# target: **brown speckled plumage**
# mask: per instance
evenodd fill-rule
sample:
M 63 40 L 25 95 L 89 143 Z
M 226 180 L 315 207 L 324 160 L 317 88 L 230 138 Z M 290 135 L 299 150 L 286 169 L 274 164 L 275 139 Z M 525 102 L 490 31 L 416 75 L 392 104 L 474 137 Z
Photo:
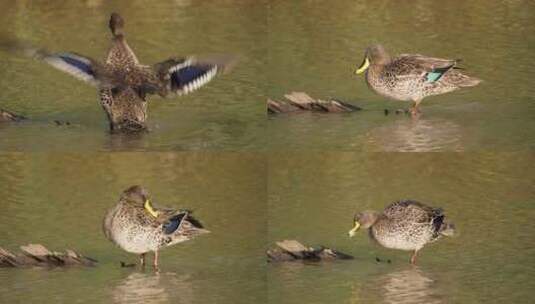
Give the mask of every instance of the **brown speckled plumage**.
M 474 86 L 480 83 L 479 79 L 465 75 L 457 68 L 458 60 L 445 59 L 429 57 L 418 54 L 403 54 L 396 57 L 391 57 L 381 45 L 373 45 L 366 50 L 365 59 L 369 59 L 369 66 L 366 70 L 365 80 L 368 85 L 372 90 L 380 95 L 397 100 L 413 102 L 413 113 L 417 113 L 419 104 L 425 97 L 429 96 L 442 94 L 454 91 L 463 87 L 469 87 Z
M 103 63 L 73 52 L 50 53 L 43 49 L 33 47 L 21 42 L 0 43 L 0 48 L 10 51 L 21 51 L 27 56 L 46 62 L 54 67 L 67 73 L 98 88 L 100 101 L 102 107 L 106 113 L 112 131 L 138 131 L 146 129 L 147 109 L 147 102 L 146 97 L 151 94 L 155 94 L 165 97 L 187 94 L 198 89 L 213 79 L 217 74 L 227 71 L 235 61 L 234 57 L 225 55 L 215 56 L 200 59 L 195 57 L 179 58 L 171 58 L 151 66 L 141 64 L 127 42 L 123 29 L 125 22 L 119 14 L 113 13 L 108 24 L 112 35 L 111 46 Z
M 209 232 L 202 227 L 202 225 L 192 215 L 190 211 L 184 210 L 162 209 L 153 209 L 159 214 L 155 216 L 148 211 L 145 205 L 149 199 L 148 192 L 143 188 L 139 186 L 132 186 L 124 191 L 117 205 L 110 209 L 106 215 L 103 222 L 103 230 L 106 237 L 125 251 L 133 253 L 141 254 L 143 258 L 145 253 L 152 251 L 156 253 L 155 264 L 157 264 L 157 253 L 159 249 L 192 239 L 198 235 Z
M 416 256 L 417 252 L 427 244 L 435 241 L 444 235 L 451 236 L 454 231 L 454 226 L 446 220 L 442 209 L 430 207 L 419 202 L 411 200 L 402 200 L 389 205 L 380 213 L 373 211 L 366 211 L 356 214 L 354 220 L 359 223 L 360 227 L 369 229 L 369 236 L 383 247 L 400 250 L 415 251 L 410 262 L 415 263 Z

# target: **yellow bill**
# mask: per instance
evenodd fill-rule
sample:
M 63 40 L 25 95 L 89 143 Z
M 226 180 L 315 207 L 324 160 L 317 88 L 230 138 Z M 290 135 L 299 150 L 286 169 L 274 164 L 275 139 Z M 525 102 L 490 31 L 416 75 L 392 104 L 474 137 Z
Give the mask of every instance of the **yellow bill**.
M 359 68 L 357 68 L 356 72 L 355 70 L 355 74 L 360 74 L 367 70 L 370 64 L 368 57 L 365 57 L 364 61 L 362 63 Z
M 159 216 L 159 212 L 154 210 L 150 203 L 150 200 L 146 200 L 144 204 L 144 207 L 152 216 L 157 217 Z
M 353 237 L 359 229 L 360 227 L 360 223 L 357 221 L 354 222 L 354 227 L 348 232 L 349 236 L 349 237 Z

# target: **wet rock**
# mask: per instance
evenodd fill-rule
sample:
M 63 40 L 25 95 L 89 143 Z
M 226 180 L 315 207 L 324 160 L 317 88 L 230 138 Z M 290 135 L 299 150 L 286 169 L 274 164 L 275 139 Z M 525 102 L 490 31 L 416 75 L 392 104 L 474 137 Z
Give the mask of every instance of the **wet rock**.
M 69 126 L 72 124 L 68 121 L 54 120 L 54 122 L 57 126 L 61 126 L 66 125 L 64 126 Z
M 21 121 L 26 119 L 24 116 L 18 115 L 9 111 L 1 109 L 0 110 L 0 122 L 16 122 Z
M 354 259 L 352 256 L 327 247 L 321 246 L 319 248 L 307 247 L 295 240 L 283 240 L 285 241 L 276 242 L 277 248 L 268 249 L 266 253 L 268 258 L 268 262 L 274 262 L 303 261 L 313 261 L 340 260 Z
M 314 99 L 304 92 L 294 92 L 285 95 L 286 100 L 276 100 L 268 99 L 267 106 L 268 114 L 295 113 L 306 111 L 328 113 L 339 113 L 359 111 L 362 108 L 336 99 L 330 99 L 326 101 L 318 99 Z
M 29 266 L 50 267 L 55 267 L 74 266 L 78 265 L 85 266 L 95 266 L 98 261 L 94 259 L 84 256 L 72 250 L 68 249 L 64 252 L 53 252 L 49 250 L 44 246 L 40 244 L 31 244 L 24 246 L 20 246 L 21 252 L 16 254 L 0 247 L 0 267 L 25 267 Z

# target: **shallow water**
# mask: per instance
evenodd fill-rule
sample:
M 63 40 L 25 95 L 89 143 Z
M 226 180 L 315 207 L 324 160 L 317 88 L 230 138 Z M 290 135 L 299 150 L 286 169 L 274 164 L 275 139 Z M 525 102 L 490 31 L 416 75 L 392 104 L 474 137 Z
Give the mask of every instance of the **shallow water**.
M 240 303 L 265 302 L 265 267 L 263 251 L 266 236 L 265 203 L 265 161 L 257 156 L 245 153 L 186 153 L 174 153 L 28 154 L 0 154 L 0 194 L 3 210 L 0 214 L 1 247 L 14 250 L 20 246 L 31 242 L 43 244 L 52 250 L 73 249 L 100 261 L 96 268 L 48 269 L 0 269 L 0 303 L 111 303 Z M 120 268 L 120 261 L 137 262 L 137 256 L 124 252 L 106 239 L 101 229 L 102 220 L 106 211 L 116 203 L 121 192 L 132 184 L 143 184 L 150 192 L 155 204 L 176 208 L 190 208 L 211 233 L 195 239 L 163 250 L 160 256 L 160 274 L 148 266 L 144 271 L 134 268 Z
M 18 124 L 0 125 L 0 147 L 5 151 L 106 151 L 201 150 L 251 150 L 263 147 L 265 119 L 265 75 L 259 72 L 265 65 L 266 56 L 265 37 L 267 14 L 265 1 L 229 1 L 206 2 L 188 1 L 165 1 L 151 2 L 149 8 L 144 1 L 119 1 L 112 4 L 99 0 L 79 2 L 0 2 L 0 24 L 2 36 L 16 37 L 52 51 L 74 51 L 98 59 L 103 59 L 109 46 L 110 35 L 107 25 L 110 12 L 118 11 L 125 16 L 128 42 L 142 63 L 153 64 L 170 58 L 198 54 L 228 53 L 239 56 L 239 63 L 230 73 L 216 78 L 209 84 L 191 95 L 167 99 L 153 97 L 149 99 L 148 122 L 150 133 L 135 139 L 108 135 L 107 119 L 98 102 L 96 89 L 43 63 L 0 52 L 1 70 L 0 107 L 30 117 L 30 121 Z M 68 121 L 72 126 L 56 126 L 53 120 Z
M 315 0 L 304 1 L 272 1 L 269 16 L 269 80 L 268 96 L 277 99 L 292 91 L 305 91 L 313 97 L 323 99 L 334 97 L 363 107 L 366 111 L 345 115 L 282 115 L 268 120 L 269 145 L 272 149 L 375 151 L 513 151 L 535 148 L 535 89 L 530 78 L 531 72 L 535 67 L 535 30 L 532 17 L 535 12 L 535 3 L 528 1 L 455 1 L 440 2 L 414 1 L 402 3 L 398 1 L 332 1 L 326 6 Z M 479 86 L 425 99 L 422 104 L 423 117 L 417 124 L 408 118 L 394 115 L 384 116 L 384 109 L 394 110 L 409 107 L 408 103 L 387 100 L 368 89 L 362 76 L 353 75 L 355 67 L 361 63 L 365 48 L 372 43 L 382 43 L 392 54 L 419 53 L 430 56 L 448 58 L 462 58 L 463 72 L 485 80 Z
M 532 297 L 535 255 L 534 242 L 535 191 L 533 187 L 535 168 L 526 164 L 534 163 L 535 155 L 527 153 L 496 154 L 422 153 L 383 153 L 365 154 L 343 153 L 280 153 L 269 156 L 268 242 L 272 243 L 282 239 L 296 239 L 310 245 L 322 245 L 332 247 L 355 256 L 355 260 L 321 264 L 304 265 L 300 263 L 272 264 L 268 267 L 268 297 L 272 303 L 529 303 Z M 401 199 L 414 199 L 445 210 L 446 216 L 455 223 L 458 234 L 452 238 L 443 238 L 421 250 L 416 268 L 408 264 L 409 253 L 381 248 L 373 244 L 362 230 L 353 240 L 346 235 L 352 224 L 353 214 L 359 210 L 382 210 L 388 203 Z M 383 261 L 378 264 L 376 257 Z

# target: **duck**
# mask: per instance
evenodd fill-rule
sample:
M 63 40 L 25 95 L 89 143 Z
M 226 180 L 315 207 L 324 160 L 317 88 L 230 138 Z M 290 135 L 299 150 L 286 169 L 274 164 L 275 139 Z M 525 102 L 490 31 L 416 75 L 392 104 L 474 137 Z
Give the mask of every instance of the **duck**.
M 418 54 L 402 54 L 392 58 L 381 44 L 368 46 L 365 52 L 363 62 L 355 69 L 355 74 L 365 73 L 365 79 L 368 86 L 371 90 L 380 95 L 392 99 L 402 101 L 412 101 L 410 112 L 413 117 L 417 117 L 420 113 L 419 106 L 423 99 L 428 96 L 444 94 L 466 87 L 472 87 L 482 83 L 480 79 L 462 74 L 458 65 L 461 59 L 445 59 L 430 57 Z
M 211 57 L 199 58 L 194 56 L 170 58 L 151 66 L 141 64 L 125 38 L 125 20 L 117 13 L 112 13 L 108 25 L 111 35 L 111 44 L 104 62 L 99 61 L 87 56 L 72 52 L 51 53 L 43 49 L 19 43 L 18 47 L 22 46 L 25 55 L 49 64 L 55 68 L 64 72 L 97 88 L 100 104 L 106 114 L 112 132 L 122 131 L 133 132 L 147 130 L 147 95 L 157 95 L 168 98 L 188 94 L 207 84 L 217 75 L 228 71 L 233 64 L 236 58 L 230 55 L 215 55 Z
M 391 203 L 382 212 L 378 212 L 369 210 L 354 214 L 354 226 L 348 233 L 350 237 L 354 237 L 357 231 L 361 228 L 369 230 L 369 237 L 377 243 L 385 248 L 409 251 L 413 252 L 410 258 L 410 263 L 415 265 L 418 253 L 426 244 L 434 242 L 443 236 L 452 236 L 456 233 L 454 224 L 448 221 L 442 209 L 429 206 L 414 200 L 402 200 Z
M 157 269 L 159 265 L 158 254 L 160 249 L 184 242 L 210 232 L 204 228 L 200 221 L 193 216 L 192 211 L 186 210 L 177 210 L 166 208 L 156 208 L 152 205 L 148 191 L 143 186 L 135 185 L 123 191 L 117 204 L 106 213 L 103 222 L 103 230 L 106 238 L 127 252 L 139 255 L 141 267 L 146 264 L 145 257 L 148 252 L 154 252 L 153 266 Z

